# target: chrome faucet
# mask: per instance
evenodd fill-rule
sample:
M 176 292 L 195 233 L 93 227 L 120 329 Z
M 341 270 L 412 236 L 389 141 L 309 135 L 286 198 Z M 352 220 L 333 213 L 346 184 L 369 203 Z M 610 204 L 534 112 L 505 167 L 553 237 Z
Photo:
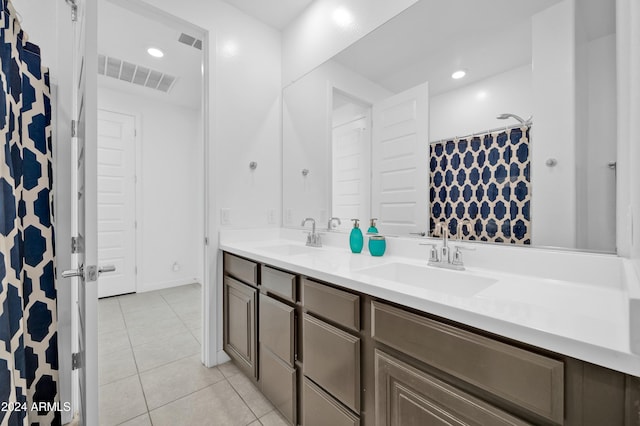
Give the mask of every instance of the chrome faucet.
M 336 223 L 337 221 L 337 225 L 341 225 L 341 221 L 340 218 L 336 217 L 331 217 L 328 221 L 327 229 L 330 230 L 334 229 L 333 225 L 335 221 Z
M 306 245 L 312 247 L 322 247 L 321 239 L 320 235 L 316 231 L 316 223 L 315 219 L 311 218 L 307 218 L 302 221 L 301 226 L 305 226 L 308 221 L 312 222 L 312 228 L 311 232 L 307 236 Z
M 457 270 L 465 270 L 462 258 L 462 249 L 474 250 L 473 249 L 460 246 L 455 246 L 455 251 L 452 257 L 449 245 L 448 247 L 449 232 L 448 227 L 446 222 L 443 221 L 436 224 L 433 235 L 442 237 L 442 246 L 438 249 L 437 244 L 420 244 L 423 245 L 430 245 L 431 247 L 428 265 L 431 266 Z

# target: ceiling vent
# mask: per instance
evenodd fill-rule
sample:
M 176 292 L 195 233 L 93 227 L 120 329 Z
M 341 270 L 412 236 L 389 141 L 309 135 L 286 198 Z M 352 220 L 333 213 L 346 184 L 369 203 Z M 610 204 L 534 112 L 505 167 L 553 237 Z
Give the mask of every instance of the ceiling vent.
M 173 86 L 177 78 L 173 76 L 119 59 L 102 55 L 98 55 L 98 74 L 103 75 L 140 86 L 142 86 L 168 93 Z
M 189 35 L 184 33 L 181 33 L 178 39 L 178 41 L 182 43 L 193 47 L 197 49 L 202 50 L 202 40 Z

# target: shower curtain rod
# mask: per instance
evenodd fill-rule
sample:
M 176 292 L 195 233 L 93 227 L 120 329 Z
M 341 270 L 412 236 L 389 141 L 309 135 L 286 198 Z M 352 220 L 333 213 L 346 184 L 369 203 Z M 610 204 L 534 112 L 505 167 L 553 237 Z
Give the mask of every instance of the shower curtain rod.
M 521 128 L 527 126 L 531 126 L 533 121 L 529 121 L 524 123 L 515 124 L 511 126 L 504 126 L 495 128 L 488 130 L 473 133 L 462 136 L 456 136 L 451 138 L 447 138 L 429 142 L 430 145 L 435 144 L 446 142 L 458 139 L 463 139 L 472 138 L 480 135 L 487 134 L 503 130 L 505 131 L 517 128 Z

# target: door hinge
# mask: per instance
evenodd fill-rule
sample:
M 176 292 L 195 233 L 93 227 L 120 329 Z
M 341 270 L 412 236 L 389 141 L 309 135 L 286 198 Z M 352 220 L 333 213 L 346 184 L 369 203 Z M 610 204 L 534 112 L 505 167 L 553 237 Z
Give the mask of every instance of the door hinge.
M 80 358 L 79 353 L 72 353 L 72 370 L 75 370 L 80 368 Z
M 78 7 L 75 0 L 66 0 L 66 3 L 70 6 L 71 10 L 71 20 L 74 22 L 76 22 L 78 18 Z
M 79 238 L 75 236 L 71 237 L 71 253 L 74 254 L 78 253 L 79 251 Z
M 208 246 L 209 244 L 209 238 L 207 237 L 205 237 L 204 240 L 205 245 Z
M 72 137 L 76 137 L 77 135 L 77 121 L 75 120 L 71 120 L 71 135 Z

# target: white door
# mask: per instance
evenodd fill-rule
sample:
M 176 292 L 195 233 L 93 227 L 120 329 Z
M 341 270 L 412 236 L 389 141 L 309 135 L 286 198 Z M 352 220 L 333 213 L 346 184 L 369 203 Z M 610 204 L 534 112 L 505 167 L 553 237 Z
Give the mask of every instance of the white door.
M 373 109 L 372 166 L 372 215 L 378 218 L 378 228 L 381 233 L 393 235 L 405 235 L 417 232 L 425 232 L 429 226 L 429 216 L 428 193 L 429 189 L 428 156 L 429 151 L 428 132 L 428 82 L 374 104 Z
M 365 220 L 369 217 L 370 197 L 370 134 L 369 115 L 334 127 L 332 134 L 332 202 L 331 215 L 341 219 L 341 228 L 349 229 L 351 224 L 350 219 L 355 218 Z
M 74 26 L 74 60 L 73 107 L 77 130 L 73 142 L 73 150 L 72 190 L 78 195 L 72 198 L 72 231 L 75 236 L 76 242 L 72 257 L 77 269 L 63 272 L 63 276 L 77 276 L 77 327 L 77 362 L 74 367 L 77 371 L 77 390 L 79 394 L 79 419 L 81 425 L 98 425 L 97 314 L 97 282 L 98 278 L 97 257 L 97 129 L 97 0 L 77 0 L 77 20 Z
M 97 167 L 98 179 L 97 183 L 98 193 L 98 264 L 103 265 L 109 264 L 116 266 L 116 272 L 101 277 L 98 287 L 98 298 L 136 292 L 136 215 L 135 192 L 136 177 L 135 168 L 136 163 L 135 152 L 135 117 L 123 114 L 98 110 L 98 142 Z

